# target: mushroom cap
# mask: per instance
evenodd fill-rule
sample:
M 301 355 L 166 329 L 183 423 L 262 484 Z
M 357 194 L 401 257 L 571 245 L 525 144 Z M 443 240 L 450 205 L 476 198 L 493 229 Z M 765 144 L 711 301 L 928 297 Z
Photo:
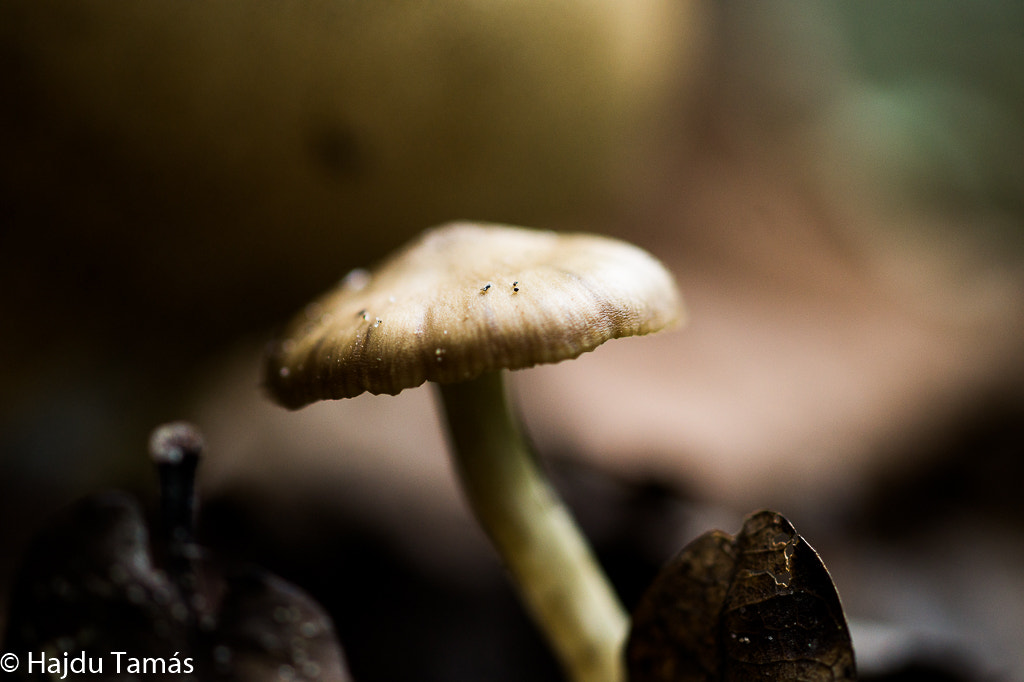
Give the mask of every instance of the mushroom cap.
M 394 394 L 427 381 L 446 383 L 472 379 L 490 371 L 522 368 L 574 358 L 614 338 L 651 333 L 680 323 L 683 305 L 673 278 L 663 265 L 644 250 L 616 239 L 586 234 L 568 234 L 491 224 L 453 223 L 431 229 L 383 262 L 375 271 L 353 270 L 337 287 L 309 305 L 268 348 L 264 382 L 277 403 L 295 409 L 319 400 L 352 397 L 364 392 Z

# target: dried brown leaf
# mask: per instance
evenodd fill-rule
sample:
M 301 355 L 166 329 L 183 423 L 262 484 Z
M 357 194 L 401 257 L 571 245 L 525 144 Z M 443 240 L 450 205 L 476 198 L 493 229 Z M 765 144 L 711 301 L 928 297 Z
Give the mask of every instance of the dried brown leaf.
M 764 510 L 749 516 L 735 538 L 719 531 L 708 532 L 690 544 L 664 568 L 637 606 L 626 651 L 630 682 L 676 682 L 760 680 L 788 680 L 832 682 L 856 679 L 852 644 L 839 598 L 831 579 L 819 556 L 782 515 Z

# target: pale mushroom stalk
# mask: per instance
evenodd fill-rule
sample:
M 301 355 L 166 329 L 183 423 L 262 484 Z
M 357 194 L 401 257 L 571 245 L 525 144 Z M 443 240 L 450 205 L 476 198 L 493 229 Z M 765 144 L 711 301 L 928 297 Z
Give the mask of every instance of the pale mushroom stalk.
M 571 516 L 541 470 L 520 431 L 505 398 L 504 383 L 501 372 L 489 372 L 469 381 L 437 385 L 448 419 L 454 459 L 464 489 L 475 514 L 502 556 L 529 610 L 546 635 L 564 668 L 576 682 L 620 682 L 624 676 L 622 649 L 628 626 L 628 617 Z

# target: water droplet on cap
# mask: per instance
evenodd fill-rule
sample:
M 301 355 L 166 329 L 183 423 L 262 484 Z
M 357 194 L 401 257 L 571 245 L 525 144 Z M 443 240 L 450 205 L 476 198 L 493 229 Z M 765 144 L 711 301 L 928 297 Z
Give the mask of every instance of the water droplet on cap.
M 370 283 L 372 276 L 367 269 L 357 268 L 350 271 L 342 280 L 341 285 L 345 289 L 353 291 L 359 291 L 363 289 Z

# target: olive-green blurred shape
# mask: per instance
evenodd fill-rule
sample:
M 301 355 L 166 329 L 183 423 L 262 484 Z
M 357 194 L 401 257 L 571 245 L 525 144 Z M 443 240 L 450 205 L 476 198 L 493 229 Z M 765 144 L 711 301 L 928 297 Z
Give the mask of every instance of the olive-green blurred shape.
M 33 321 L 18 327 L 39 341 L 52 337 L 56 317 L 102 333 L 128 323 L 159 338 L 193 338 L 194 329 L 180 335 L 176 313 L 186 314 L 208 339 L 276 319 L 354 265 L 363 265 L 428 225 L 455 218 L 494 219 L 547 226 L 601 204 L 656 117 L 683 66 L 687 9 L 670 0 L 548 2 L 544 0 L 411 2 L 295 1 L 256 3 L 238 0 L 210 3 L 11 0 L 0 5 L 0 70 L 6 102 L 0 113 L 0 195 L 10 227 L 3 238 L 4 306 Z

